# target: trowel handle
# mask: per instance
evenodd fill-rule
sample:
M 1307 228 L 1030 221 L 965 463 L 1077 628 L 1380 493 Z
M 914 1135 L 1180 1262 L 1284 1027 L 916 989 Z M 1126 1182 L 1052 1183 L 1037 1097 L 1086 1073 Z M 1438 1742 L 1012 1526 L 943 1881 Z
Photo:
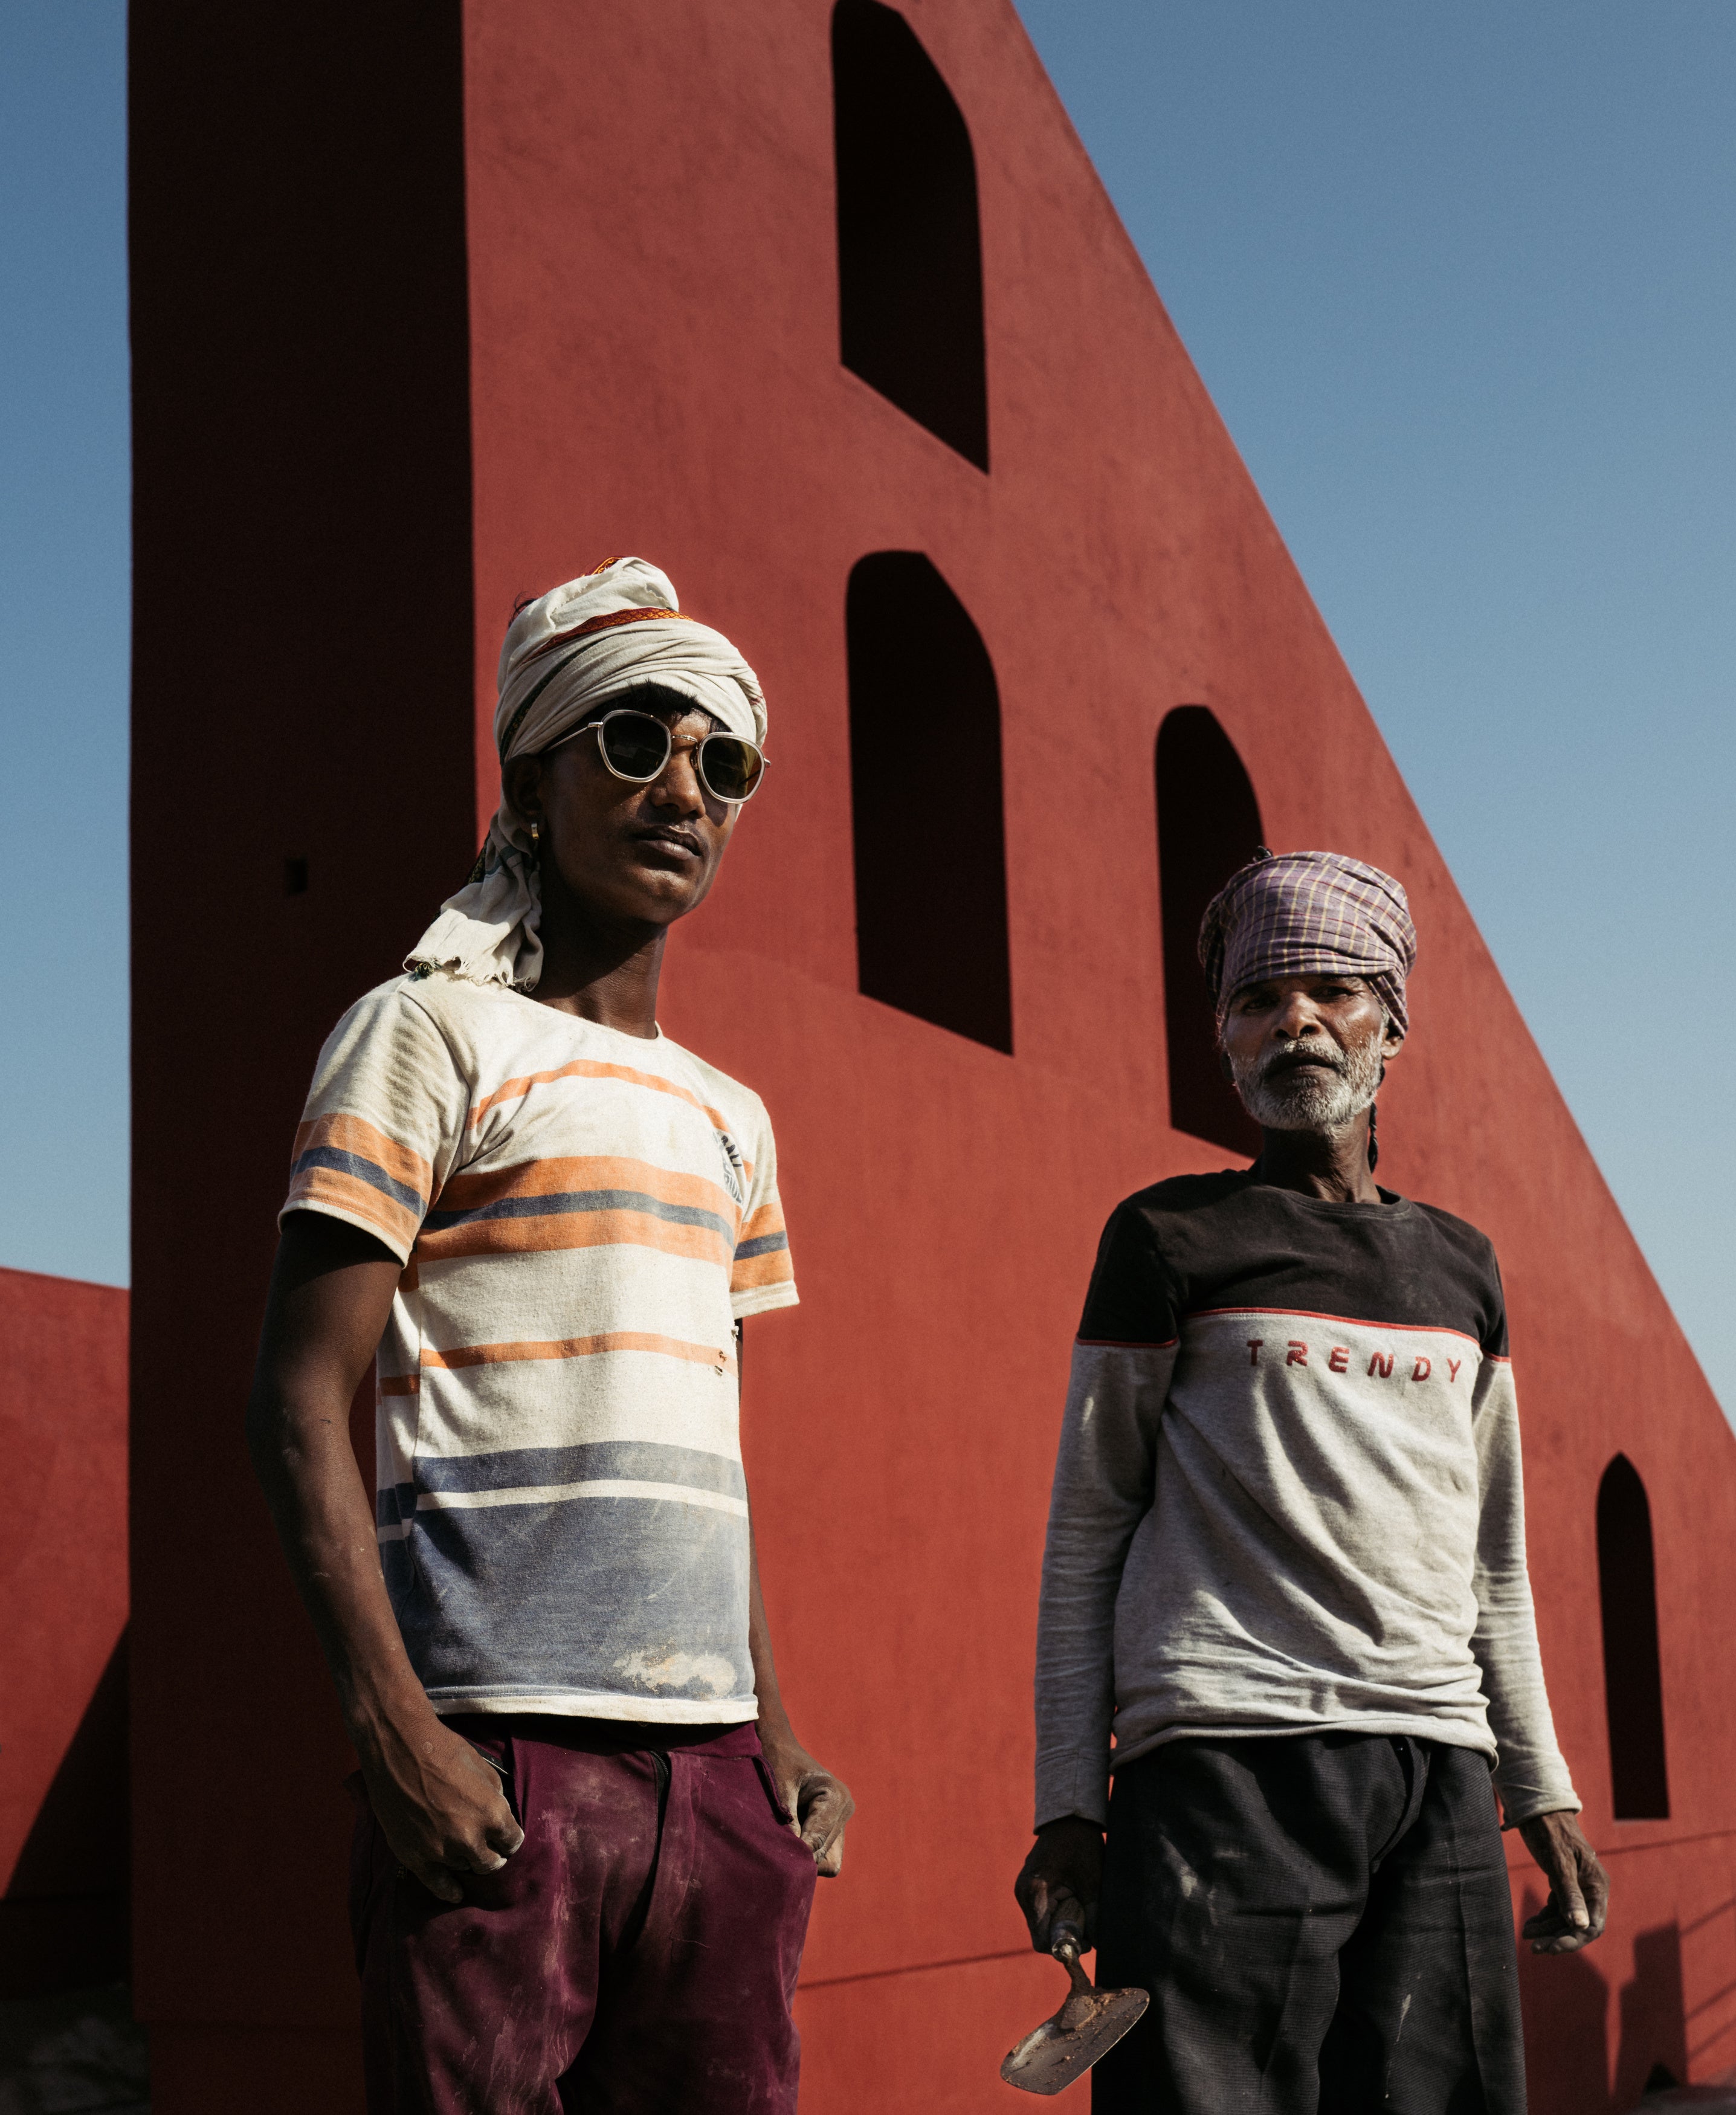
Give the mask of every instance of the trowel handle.
M 1069 1922 L 1060 1922 L 1051 1927 L 1050 1951 L 1052 1956 L 1066 1968 L 1074 1992 L 1089 1992 L 1092 1987 L 1081 1965 L 1080 1957 L 1085 1946 L 1084 1934 L 1078 1927 Z

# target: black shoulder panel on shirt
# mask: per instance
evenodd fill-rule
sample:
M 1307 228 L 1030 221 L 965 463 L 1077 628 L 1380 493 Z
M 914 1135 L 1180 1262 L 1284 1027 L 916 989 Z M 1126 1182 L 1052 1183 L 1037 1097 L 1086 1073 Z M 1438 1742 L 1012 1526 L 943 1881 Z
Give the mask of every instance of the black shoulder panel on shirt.
M 1188 1314 L 1243 1308 L 1457 1330 L 1495 1356 L 1508 1351 L 1505 1302 L 1492 1246 L 1478 1230 L 1445 1212 L 1384 1192 L 1381 1205 L 1331 1204 L 1258 1182 L 1247 1172 L 1170 1178 L 1135 1194 L 1116 1209 L 1105 1229 L 1079 1335 L 1097 1342 L 1158 1343 L 1172 1340 Z
M 1178 1333 L 1179 1317 L 1178 1289 L 1155 1236 L 1152 1216 L 1142 1209 L 1149 1199 L 1204 1178 L 1183 1177 L 1154 1186 L 1117 1205 L 1102 1235 L 1079 1333 L 1080 1341 L 1152 1347 L 1172 1342 Z

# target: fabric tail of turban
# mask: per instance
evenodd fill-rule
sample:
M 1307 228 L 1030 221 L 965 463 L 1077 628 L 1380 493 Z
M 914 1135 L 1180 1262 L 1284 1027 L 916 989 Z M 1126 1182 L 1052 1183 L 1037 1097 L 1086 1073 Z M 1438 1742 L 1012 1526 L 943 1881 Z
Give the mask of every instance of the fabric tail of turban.
M 647 686 L 685 698 L 730 732 L 763 746 L 767 727 L 765 700 L 753 671 L 726 636 L 681 612 L 673 585 L 661 571 L 641 557 L 616 558 L 529 603 L 514 617 L 500 654 L 494 728 L 500 762 L 547 750 L 611 700 Z M 536 848 L 529 823 L 503 794 L 474 870 L 406 957 L 405 968 L 423 975 L 435 971 L 531 991 L 542 974 L 541 897 Z

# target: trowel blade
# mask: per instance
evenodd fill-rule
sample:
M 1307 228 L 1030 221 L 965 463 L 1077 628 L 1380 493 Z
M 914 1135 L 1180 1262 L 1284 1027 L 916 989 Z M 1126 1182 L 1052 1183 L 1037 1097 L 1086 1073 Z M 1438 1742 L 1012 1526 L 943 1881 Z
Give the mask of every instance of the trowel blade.
M 1082 1992 L 1070 1997 L 1059 2012 L 1022 2039 L 1004 2059 L 1000 2072 L 1004 2081 L 1020 2090 L 1046 2096 L 1058 2094 L 1074 2081 L 1122 2038 L 1143 2015 L 1149 2003 L 1149 1993 L 1140 1988 L 1111 1991 Z

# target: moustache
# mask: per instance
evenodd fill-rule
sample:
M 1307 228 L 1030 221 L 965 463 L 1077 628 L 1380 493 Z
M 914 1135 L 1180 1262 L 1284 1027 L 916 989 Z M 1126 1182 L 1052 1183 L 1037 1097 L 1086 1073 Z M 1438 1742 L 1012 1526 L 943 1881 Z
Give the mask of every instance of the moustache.
M 1304 1064 L 1325 1067 L 1343 1076 L 1350 1070 L 1348 1055 L 1326 1046 L 1295 1044 L 1274 1053 L 1260 1064 L 1255 1077 L 1262 1085 Z

